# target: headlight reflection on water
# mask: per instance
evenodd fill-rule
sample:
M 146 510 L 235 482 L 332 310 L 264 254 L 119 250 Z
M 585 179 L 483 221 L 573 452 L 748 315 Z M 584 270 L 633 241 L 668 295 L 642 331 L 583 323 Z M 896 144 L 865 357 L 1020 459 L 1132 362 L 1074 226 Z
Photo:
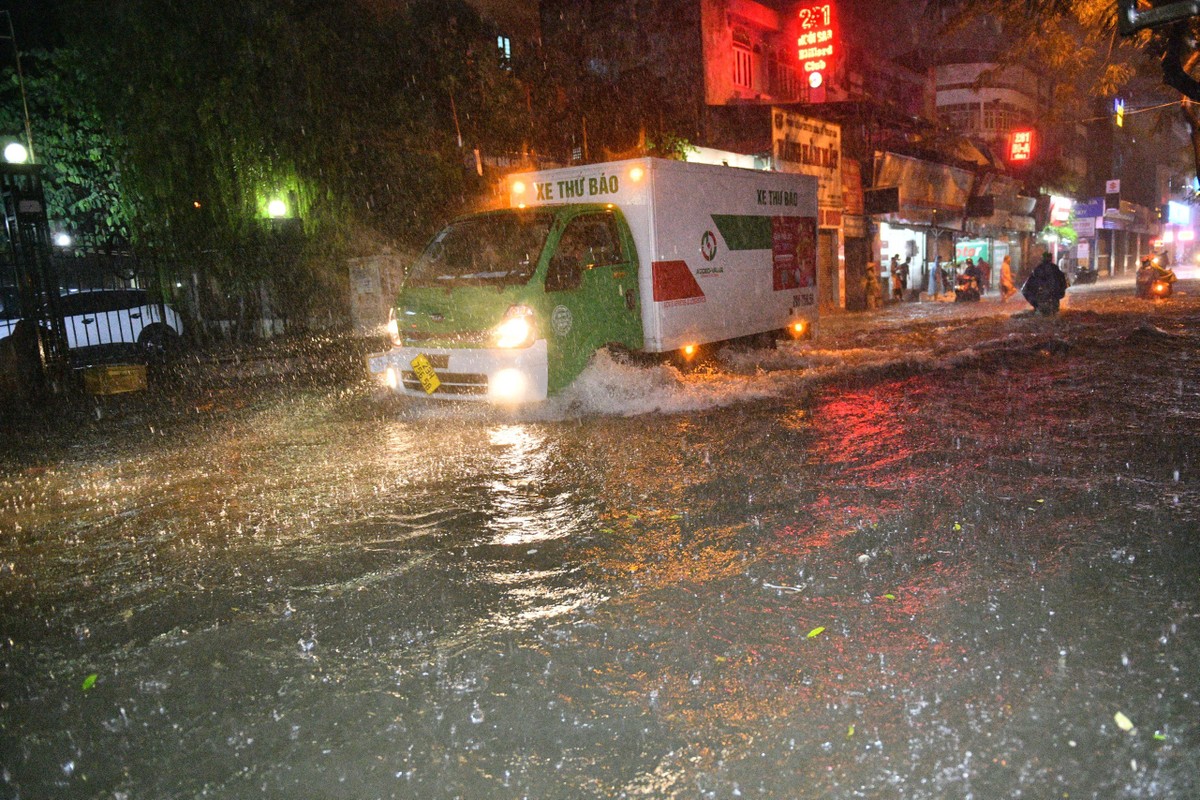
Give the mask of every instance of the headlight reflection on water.
M 493 534 L 491 544 L 510 546 L 528 545 L 560 538 L 570 533 L 572 520 L 575 514 L 569 496 L 559 496 L 548 490 L 552 479 L 551 454 L 547 451 L 545 435 L 527 425 L 501 425 L 489 430 L 489 442 L 495 454 L 493 470 L 494 477 L 489 487 L 493 508 L 488 525 Z

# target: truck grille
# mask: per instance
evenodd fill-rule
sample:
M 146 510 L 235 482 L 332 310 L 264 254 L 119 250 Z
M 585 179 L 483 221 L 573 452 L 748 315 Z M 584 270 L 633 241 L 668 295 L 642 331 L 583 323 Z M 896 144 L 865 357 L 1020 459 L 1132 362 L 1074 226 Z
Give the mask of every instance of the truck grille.
M 488 385 L 487 376 L 483 374 L 461 373 L 445 373 L 439 372 L 438 377 L 441 383 L 436 393 L 450 395 L 483 395 L 487 393 Z M 424 389 L 413 371 L 403 371 L 400 376 L 405 389 L 409 391 L 424 393 Z M 438 366 L 435 361 L 434 368 Z

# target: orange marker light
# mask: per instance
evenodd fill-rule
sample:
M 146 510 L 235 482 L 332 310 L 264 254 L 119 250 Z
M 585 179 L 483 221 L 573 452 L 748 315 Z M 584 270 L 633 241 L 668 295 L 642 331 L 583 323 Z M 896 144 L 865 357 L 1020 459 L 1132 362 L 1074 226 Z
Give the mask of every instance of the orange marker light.
M 698 351 L 698 347 L 693 344 L 688 344 L 683 347 L 682 351 L 685 357 L 692 358 Z
M 524 183 L 521 181 L 515 181 L 512 185 L 512 193 L 519 195 L 524 193 L 526 188 Z

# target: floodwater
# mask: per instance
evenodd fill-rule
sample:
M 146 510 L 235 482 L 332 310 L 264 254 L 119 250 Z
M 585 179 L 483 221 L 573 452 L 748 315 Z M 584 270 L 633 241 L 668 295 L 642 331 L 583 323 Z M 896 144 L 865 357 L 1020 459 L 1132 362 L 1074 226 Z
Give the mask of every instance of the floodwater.
M 1109 291 L 1074 292 L 1057 320 L 1011 316 L 1020 306 L 931 304 L 827 321 L 818 341 L 732 354 L 692 373 L 599 361 L 567 397 L 524 411 L 396 401 L 363 386 L 229 390 L 168 414 L 129 409 L 83 426 L 64 444 L 9 454 L 0 470 L 0 798 L 124 798 L 1187 798 L 1200 796 L 1200 432 L 1200 284 L 1181 282 L 1185 293 L 1155 304 Z

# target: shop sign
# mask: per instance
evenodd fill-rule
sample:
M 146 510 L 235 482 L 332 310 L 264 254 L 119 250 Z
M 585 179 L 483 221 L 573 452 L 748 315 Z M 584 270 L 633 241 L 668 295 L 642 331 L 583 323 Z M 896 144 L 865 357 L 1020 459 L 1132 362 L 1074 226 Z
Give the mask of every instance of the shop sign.
M 818 183 L 818 207 L 831 213 L 821 215 L 830 220 L 840 215 L 845 205 L 841 151 L 841 127 L 837 124 L 804 116 L 775 107 L 772 114 L 772 147 L 778 171 L 816 176 Z
M 1010 136 L 1009 147 L 1009 162 L 1015 164 L 1029 162 L 1033 156 L 1034 131 L 1029 129 L 1013 130 Z

